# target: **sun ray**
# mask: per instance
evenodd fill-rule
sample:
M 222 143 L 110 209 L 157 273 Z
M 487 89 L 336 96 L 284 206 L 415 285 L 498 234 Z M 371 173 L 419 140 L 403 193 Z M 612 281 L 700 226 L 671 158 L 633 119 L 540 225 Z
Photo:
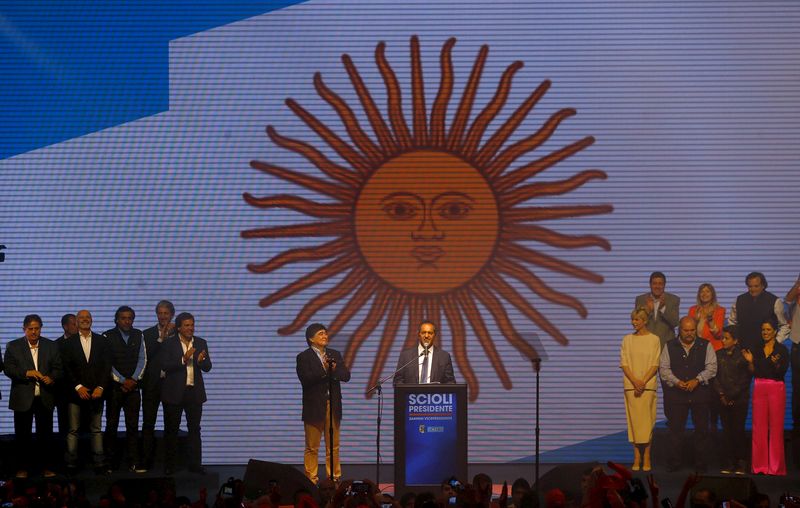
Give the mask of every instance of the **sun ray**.
M 366 280 L 364 284 L 360 286 L 353 296 L 343 307 L 331 323 L 328 329 L 330 335 L 335 337 L 342 328 L 363 306 L 372 296 L 380 285 L 377 279 L 372 278 Z
M 340 236 L 351 233 L 352 229 L 349 220 L 339 220 L 341 221 L 321 222 L 260 228 L 242 231 L 241 235 L 243 239 L 260 238 L 282 238 L 308 236 L 309 237 L 317 237 Z
M 506 250 L 505 254 L 510 257 L 518 259 L 558 272 L 577 278 L 591 282 L 599 283 L 603 282 L 603 277 L 595 273 L 568 262 L 560 260 L 554 257 L 520 245 L 512 244 L 506 246 Z
M 534 360 L 539 358 L 539 354 L 534 347 L 520 337 L 513 325 L 501 302 L 494 295 L 490 290 L 482 286 L 481 283 L 472 284 L 470 289 L 487 310 L 491 313 L 494 320 L 503 335 L 509 342 L 513 346 L 521 353 L 530 360 Z
M 362 282 L 366 273 L 366 269 L 357 265 L 350 273 L 346 276 L 333 288 L 315 297 L 305 305 L 303 307 L 291 323 L 278 330 L 278 333 L 282 335 L 290 335 L 295 333 L 301 329 L 311 318 L 315 313 L 331 304 L 341 300 L 354 291 Z
M 495 95 L 489 103 L 477 117 L 469 130 L 462 150 L 464 155 L 471 159 L 475 156 L 481 139 L 487 127 L 506 103 L 511 87 L 511 83 L 516 72 L 523 67 L 522 61 L 516 61 L 509 66 L 503 74 L 497 88 Z
M 468 386 L 469 398 L 471 401 L 475 401 L 479 394 L 479 384 L 477 378 L 469 360 L 466 349 L 466 333 L 463 321 L 457 306 L 450 295 L 443 297 L 443 306 L 445 314 L 449 323 L 452 336 L 453 354 L 460 372 L 464 377 Z
M 548 220 L 577 217 L 582 216 L 606 214 L 613 211 L 613 205 L 577 205 L 573 206 L 524 207 L 518 207 L 503 212 L 505 219 L 511 223 Z
M 488 273 L 484 283 L 491 288 L 497 293 L 512 304 L 532 321 L 542 330 L 563 345 L 569 344 L 566 336 L 536 309 L 526 301 L 524 297 L 501 277 L 493 273 Z
M 344 356 L 344 362 L 349 367 L 353 365 L 353 362 L 358 351 L 368 337 L 374 330 L 386 312 L 389 300 L 389 293 L 385 288 L 379 287 L 377 291 L 371 307 L 367 315 L 361 323 L 356 329 L 348 342 Z
M 353 267 L 355 263 L 351 255 L 338 258 L 306 275 L 292 283 L 285 286 L 271 295 L 264 298 L 260 301 L 261 307 L 267 307 L 296 293 L 334 276 Z
M 271 164 L 253 159 L 250 164 L 252 168 L 257 169 L 263 172 L 323 194 L 330 196 L 342 202 L 348 202 L 354 198 L 354 192 L 352 188 L 342 186 L 330 183 L 308 175 L 290 170 Z
M 565 108 L 560 110 L 552 115 L 535 133 L 523 139 L 504 150 L 491 162 L 487 168 L 487 172 L 492 179 L 501 174 L 519 157 L 534 150 L 540 146 L 550 138 L 562 121 L 576 114 L 576 110 L 569 108 Z
M 571 296 L 553 289 L 522 265 L 504 257 L 500 257 L 497 261 L 495 269 L 499 274 L 503 273 L 518 280 L 524 284 L 536 294 L 541 297 L 551 302 L 574 309 L 582 318 L 586 317 L 588 313 L 584 305 L 577 299 Z
M 415 35 L 411 37 L 411 67 L 412 89 L 413 122 L 414 132 L 414 142 L 416 146 L 426 146 L 428 142 L 426 107 L 424 93 L 422 64 L 420 55 L 419 38 Z
M 516 188 L 505 195 L 503 201 L 503 207 L 510 208 L 517 204 L 530 199 L 538 197 L 564 194 L 574 190 L 580 187 L 591 180 L 603 180 L 607 178 L 607 174 L 600 170 L 585 170 L 567 179 L 549 182 L 539 182 Z
M 332 178 L 352 188 L 360 187 L 363 181 L 360 175 L 331 161 L 320 152 L 309 144 L 280 135 L 274 127 L 268 126 L 266 131 L 271 140 L 276 144 L 281 147 L 294 152 L 302 156 L 327 175 Z
M 407 335 L 404 344 L 403 349 L 407 349 L 412 347 L 417 343 L 418 337 L 418 328 L 421 322 L 424 318 L 423 307 L 423 303 L 419 297 L 411 297 L 409 300 L 409 315 Z
M 562 248 L 570 249 L 588 247 L 599 247 L 606 251 L 611 251 L 611 244 L 603 238 L 596 235 L 568 235 L 557 232 L 544 227 L 533 225 L 511 224 L 506 226 L 501 234 L 503 241 L 510 241 L 510 242 L 530 240 L 535 241 Z
M 504 388 L 509 391 L 512 387 L 512 381 L 492 340 L 485 323 L 478 309 L 469 293 L 463 291 L 456 294 L 456 300 L 473 329 L 490 363 L 493 367 Z
M 347 218 L 352 209 L 343 204 L 335 203 L 319 203 L 295 196 L 289 195 L 277 195 L 258 198 L 245 191 L 243 198 L 247 203 L 255 207 L 264 209 L 275 208 L 285 208 L 294 210 L 313 217 L 324 218 L 342 219 Z
M 388 97 L 388 110 L 390 119 L 399 148 L 402 151 L 407 150 L 411 145 L 411 137 L 403 114 L 401 93 L 397 78 L 394 72 L 385 57 L 385 42 L 380 42 L 376 48 L 375 57 L 377 65 L 385 83 Z
M 488 45 L 482 45 L 475 62 L 465 89 L 455 117 L 450 130 L 447 145 L 448 150 L 455 151 L 461 144 L 461 138 L 466 127 L 471 111 L 480 80 L 482 72 L 488 53 Z
M 441 76 L 440 87 L 432 108 L 431 121 L 431 130 L 432 144 L 435 146 L 442 146 L 445 141 L 445 120 L 448 104 L 452 94 L 453 88 L 453 66 L 451 56 L 452 49 L 457 39 L 450 37 L 442 47 L 440 58 Z
M 400 323 L 404 314 L 407 298 L 405 295 L 400 295 L 390 300 L 391 306 L 387 314 L 387 320 L 378 347 L 370 376 L 367 383 L 367 389 L 375 385 L 381 376 L 392 347 L 396 338 Z M 366 395 L 369 399 L 372 395 L 371 393 Z
M 548 80 L 544 80 L 537 88 L 514 112 L 506 121 L 484 145 L 475 157 L 476 164 L 485 167 L 500 148 L 516 130 L 525 119 L 531 110 L 544 95 L 552 83 Z
M 342 61 L 369 121 L 378 139 L 384 154 L 389 155 L 396 153 L 397 147 L 389 129 L 363 80 L 349 55 L 345 54 L 342 57 Z
M 549 154 L 529 164 L 523 166 L 509 173 L 499 176 L 496 182 L 495 187 L 499 193 L 505 193 L 512 187 L 532 177 L 550 167 L 566 159 L 593 144 L 594 140 L 594 136 L 588 136 L 556 151 Z
M 345 101 L 325 84 L 322 78 L 321 73 L 317 72 L 314 76 L 314 84 L 318 93 L 336 112 L 340 118 L 348 134 L 353 142 L 356 146 L 368 160 L 371 166 L 378 164 L 383 160 L 383 155 L 364 131 L 361 126 L 353 111 Z
M 368 173 L 370 166 L 368 162 L 346 142 L 342 139 L 310 113 L 292 99 L 288 99 L 284 102 L 294 113 L 343 159 L 360 173 L 365 176 Z
M 263 274 L 271 272 L 288 264 L 292 263 L 308 261 L 314 261 L 334 257 L 338 257 L 346 253 L 354 252 L 352 245 L 352 239 L 348 237 L 342 237 L 318 246 L 292 249 L 277 255 L 264 263 L 258 264 L 248 264 L 247 267 L 250 272 Z

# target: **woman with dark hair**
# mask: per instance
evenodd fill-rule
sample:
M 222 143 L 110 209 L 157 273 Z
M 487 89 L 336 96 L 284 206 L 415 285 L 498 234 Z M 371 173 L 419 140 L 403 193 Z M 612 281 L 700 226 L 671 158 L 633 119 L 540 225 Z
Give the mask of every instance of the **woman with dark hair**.
M 722 337 L 725 320 L 725 309 L 718 304 L 715 288 L 711 283 L 702 283 L 698 289 L 696 299 L 696 304 L 689 309 L 689 316 L 695 319 L 697 323 L 697 336 L 709 341 L 713 346 L 715 351 L 719 351 L 722 347 Z
M 659 337 L 645 328 L 650 314 L 645 308 L 638 308 L 631 313 L 631 323 L 635 331 L 623 337 L 620 355 L 620 367 L 624 374 L 623 378 L 625 403 L 628 426 L 628 440 L 633 444 L 634 452 L 633 470 L 651 471 L 650 447 L 656 415 L 656 392 L 657 384 L 656 377 L 661 349 Z
M 752 472 L 771 475 L 786 475 L 783 434 L 786 397 L 784 378 L 789 365 L 789 352 L 785 346 L 776 341 L 778 322 L 772 318 L 762 320 L 761 333 L 764 348 L 754 351 L 744 350 L 743 355 L 751 366 L 755 379 L 753 392 L 752 415 Z

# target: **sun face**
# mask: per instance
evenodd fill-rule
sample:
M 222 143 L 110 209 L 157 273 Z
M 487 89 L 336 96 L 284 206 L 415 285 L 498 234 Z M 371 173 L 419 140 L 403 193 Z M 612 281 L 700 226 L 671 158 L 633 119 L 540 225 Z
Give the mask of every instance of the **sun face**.
M 290 98 L 285 104 L 347 164 L 339 165 L 309 143 L 284 137 L 268 126 L 267 134 L 276 145 L 305 157 L 324 178 L 253 160 L 252 167 L 334 199 L 323 204 L 287 194 L 257 198 L 245 192 L 244 200 L 258 209 L 284 208 L 296 210 L 317 220 L 302 224 L 242 231 L 243 238 L 333 237 L 318 246 L 288 250 L 261 264 L 248 265 L 250 271 L 264 275 L 294 262 L 327 261 L 324 265 L 260 300 L 265 308 L 332 277 L 345 274 L 336 286 L 315 296 L 278 333 L 285 335 L 297 333 L 324 307 L 340 308 L 328 331 L 334 337 L 366 304 L 370 309 L 349 340 L 343 358 L 351 365 L 361 345 L 382 325 L 380 345 L 367 386 L 372 386 L 380 377 L 403 320 L 409 324 L 403 348 L 415 344 L 417 327 L 422 320 L 448 321 L 452 342 L 452 352 L 459 370 L 469 386 L 470 400 L 477 400 L 480 386 L 466 352 L 467 334 L 475 335 L 505 388 L 511 389 L 511 381 L 489 332 L 490 320 L 512 345 L 531 360 L 539 355 L 521 336 L 506 309 L 509 304 L 557 342 L 567 344 L 567 337 L 508 282 L 514 278 L 543 300 L 569 307 L 585 318 L 587 310 L 578 299 L 548 286 L 530 267 L 565 274 L 588 282 L 601 283 L 602 276 L 534 249 L 531 241 L 566 249 L 594 247 L 610 250 L 608 242 L 597 235 L 571 236 L 534 223 L 611 212 L 611 205 L 524 206 L 538 197 L 564 195 L 595 179 L 606 179 L 604 171 L 587 169 L 563 181 L 531 181 L 535 176 L 594 143 L 590 136 L 516 166 L 515 162 L 539 148 L 575 110 L 566 108 L 555 113 L 535 132 L 511 144 L 508 140 L 551 85 L 546 80 L 489 136 L 483 135 L 505 104 L 514 74 L 523 66 L 517 61 L 507 68 L 491 101 L 469 122 L 489 47 L 481 48 L 450 125 L 445 123 L 454 85 L 451 51 L 456 39 L 447 40 L 442 49 L 440 87 L 429 114 L 426 106 L 418 38 L 411 37 L 411 123 L 406 122 L 399 82 L 384 54 L 385 44 L 376 46 L 375 60 L 387 90 L 387 118 L 383 117 L 349 56 L 341 58 L 374 134 L 367 134 L 349 105 L 325 85 L 319 73 L 314 76 L 315 91 L 337 112 L 349 141 Z M 477 304 L 489 311 L 485 316 Z

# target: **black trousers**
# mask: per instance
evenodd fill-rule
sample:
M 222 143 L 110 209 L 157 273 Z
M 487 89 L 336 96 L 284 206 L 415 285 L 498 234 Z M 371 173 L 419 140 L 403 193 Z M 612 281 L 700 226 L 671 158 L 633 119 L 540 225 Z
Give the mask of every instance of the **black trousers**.
M 693 442 L 695 465 L 698 469 L 705 469 L 707 465 L 708 447 L 709 402 L 703 399 L 699 400 L 678 401 L 664 399 L 664 410 L 670 435 L 671 444 L 668 461 L 671 466 L 676 467 L 681 466 L 685 443 L 685 431 L 687 419 L 690 411 L 694 428 Z
M 184 392 L 183 403 L 176 405 L 164 403 L 165 437 L 166 452 L 165 457 L 165 468 L 174 469 L 177 452 L 177 437 L 182 415 L 185 412 L 188 434 L 188 464 L 190 469 L 199 468 L 202 464 L 201 420 L 202 416 L 202 403 L 194 402 L 191 392 L 195 388 L 186 388 Z
M 15 454 L 19 469 L 28 470 L 35 465 L 45 469 L 51 469 L 53 460 L 53 408 L 46 408 L 39 397 L 35 397 L 30 409 L 26 411 L 14 411 L 15 445 Z M 34 418 L 36 422 L 36 439 L 34 443 L 32 429 Z
M 161 403 L 161 382 L 159 381 L 155 386 L 142 388 L 142 419 L 143 463 L 151 467 L 155 460 L 155 427 L 159 406 Z
M 747 438 L 745 428 L 745 422 L 748 411 L 749 399 L 749 392 L 735 400 L 733 406 L 724 406 L 720 405 L 720 417 L 722 424 L 722 438 L 720 458 L 723 465 L 733 465 L 741 461 L 746 461 L 749 456 L 749 441 Z
M 126 435 L 126 450 L 128 465 L 138 464 L 138 434 L 139 412 L 141 401 L 140 391 L 136 389 L 128 393 L 124 392 L 118 383 L 115 383 L 108 398 L 106 414 L 105 449 L 107 459 L 113 467 L 118 467 L 120 462 L 120 453 L 117 446 L 120 412 L 124 410 Z

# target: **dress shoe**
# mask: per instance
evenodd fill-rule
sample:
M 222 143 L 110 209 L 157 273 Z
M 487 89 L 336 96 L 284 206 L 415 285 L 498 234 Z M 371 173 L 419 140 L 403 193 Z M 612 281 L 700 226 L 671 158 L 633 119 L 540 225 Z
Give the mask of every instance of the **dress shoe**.
M 44 469 L 42 474 L 44 478 L 52 478 L 56 476 L 56 473 L 51 470 L 47 469 Z
M 20 470 L 15 474 L 15 478 L 20 479 L 24 479 L 28 478 L 28 472 L 25 470 Z
M 144 465 L 142 464 L 134 464 L 129 466 L 129 471 L 136 473 L 140 473 L 139 474 L 148 472 L 149 469 Z

